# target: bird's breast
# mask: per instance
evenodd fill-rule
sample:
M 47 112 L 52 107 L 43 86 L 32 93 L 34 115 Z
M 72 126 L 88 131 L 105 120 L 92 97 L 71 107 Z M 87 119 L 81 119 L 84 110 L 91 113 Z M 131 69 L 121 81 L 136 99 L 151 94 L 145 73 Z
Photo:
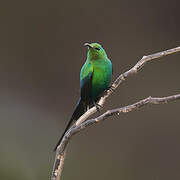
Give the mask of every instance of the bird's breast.
M 92 88 L 91 93 L 92 98 L 95 98 L 100 95 L 103 91 L 107 89 L 110 83 L 112 74 L 112 67 L 111 62 L 96 62 L 95 64 L 94 62 L 93 69 Z

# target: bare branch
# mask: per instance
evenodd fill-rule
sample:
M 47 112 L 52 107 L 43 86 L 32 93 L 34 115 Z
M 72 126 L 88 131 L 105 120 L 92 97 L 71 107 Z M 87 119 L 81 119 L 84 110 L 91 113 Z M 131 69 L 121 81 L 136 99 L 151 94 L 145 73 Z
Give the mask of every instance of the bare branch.
M 54 164 L 53 169 L 54 170 L 52 174 L 51 180 L 59 180 L 61 176 L 63 168 L 64 162 L 66 156 L 66 152 L 64 149 L 63 153 L 59 154 L 58 153 L 57 151 L 56 154 L 56 159 Z
M 127 113 L 142 107 L 149 104 L 160 104 L 167 103 L 171 101 L 180 100 L 180 94 L 176 94 L 178 95 L 174 95 L 165 97 L 149 97 L 139 101 L 133 104 L 123 107 L 111 110 L 106 111 L 105 113 L 98 117 L 97 118 L 88 120 L 84 122 L 78 126 L 76 126 L 70 129 L 63 139 L 61 144 L 62 145 L 60 146 L 64 148 L 59 148 L 59 152 L 60 154 L 63 153 L 66 148 L 67 144 L 71 137 L 87 127 L 102 121 L 106 119 L 111 116 L 116 115 L 120 115 L 120 113 Z
M 178 95 L 168 96 L 169 97 L 155 98 L 149 97 L 140 101 L 137 102 L 131 105 L 120 108 L 114 109 L 106 112 L 100 116 L 94 119 L 87 120 L 88 117 L 93 114 L 97 111 L 96 107 L 93 107 L 90 109 L 80 117 L 78 121 L 76 121 L 75 125 L 73 125 L 65 135 L 62 140 L 61 144 L 58 147 L 56 151 L 56 155 L 52 173 L 51 180 L 59 180 L 61 175 L 65 157 L 65 151 L 71 137 L 80 131 L 91 125 L 92 125 L 104 120 L 113 115 L 118 115 L 121 113 L 127 113 L 148 104 L 157 104 L 166 103 L 170 101 L 179 100 L 180 98 L 180 94 L 176 94 Z M 129 70 L 122 74 L 116 79 L 112 85 L 111 89 L 108 90 L 103 96 L 98 103 L 102 108 L 108 96 L 109 97 L 118 86 L 128 77 L 137 73 L 147 62 L 167 55 L 175 53 L 180 51 L 180 47 L 176 47 L 176 48 L 171 49 L 143 57 L 136 65 Z

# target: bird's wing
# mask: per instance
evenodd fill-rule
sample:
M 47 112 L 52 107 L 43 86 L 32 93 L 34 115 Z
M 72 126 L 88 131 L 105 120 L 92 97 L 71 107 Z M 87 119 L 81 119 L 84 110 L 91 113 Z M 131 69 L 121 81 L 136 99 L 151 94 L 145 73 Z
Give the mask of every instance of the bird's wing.
M 93 71 L 90 71 L 83 79 L 82 78 L 80 82 L 81 88 L 81 99 L 86 102 L 88 103 L 89 99 L 90 101 L 90 96 L 92 85 Z

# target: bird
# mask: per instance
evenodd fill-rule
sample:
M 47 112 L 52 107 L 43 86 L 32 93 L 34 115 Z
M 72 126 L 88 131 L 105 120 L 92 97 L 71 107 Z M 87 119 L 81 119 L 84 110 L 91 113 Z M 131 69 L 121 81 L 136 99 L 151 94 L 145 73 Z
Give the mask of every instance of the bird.
M 61 142 L 64 136 L 70 127 L 73 121 L 77 121 L 87 110 L 95 105 L 98 109 L 98 105 L 97 103 L 100 98 L 105 91 L 108 90 L 111 81 L 112 75 L 112 65 L 111 61 L 108 57 L 105 50 L 103 48 L 99 43 L 87 43 L 83 44 L 88 48 L 86 61 L 81 70 L 80 75 L 80 96 L 79 100 L 71 117 L 62 135 L 54 149 L 55 152 L 57 148 Z

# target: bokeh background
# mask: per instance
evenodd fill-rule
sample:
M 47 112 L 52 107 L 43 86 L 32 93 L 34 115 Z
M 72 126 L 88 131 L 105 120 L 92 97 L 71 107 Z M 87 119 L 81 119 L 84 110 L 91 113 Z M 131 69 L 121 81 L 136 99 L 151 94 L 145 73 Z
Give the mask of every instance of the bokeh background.
M 44 0 L 13 0 L 9 1 L 1 1 L 0 12 L 0 135 L 0 179 L 9 180 L 49 180 L 55 155 L 53 149 L 65 126 L 70 117 L 79 95 L 79 72 L 86 58 L 87 49 L 82 45 L 86 42 L 100 42 L 106 50 L 110 59 L 112 59 L 114 71 L 114 79 L 121 73 L 129 69 L 143 56 L 180 45 L 180 1 L 176 0 L 153 0 L 149 1 L 143 0 L 132 1 L 128 0 L 113 1 L 103 0 L 52 1 Z M 62 180 L 74 179 L 85 180 L 97 179 L 150 180 L 180 180 L 180 101 L 164 105 L 157 105 L 145 107 L 137 111 L 110 118 L 102 123 L 87 129 L 74 137 L 69 146 L 63 173 Z M 148 96 L 165 96 L 180 93 L 180 54 L 178 53 L 150 63 L 140 72 L 135 76 L 129 78 L 108 100 L 104 109 L 110 109 L 130 104 Z

